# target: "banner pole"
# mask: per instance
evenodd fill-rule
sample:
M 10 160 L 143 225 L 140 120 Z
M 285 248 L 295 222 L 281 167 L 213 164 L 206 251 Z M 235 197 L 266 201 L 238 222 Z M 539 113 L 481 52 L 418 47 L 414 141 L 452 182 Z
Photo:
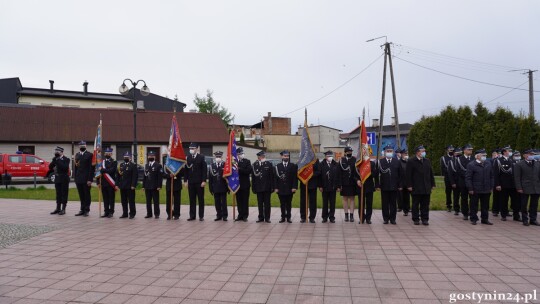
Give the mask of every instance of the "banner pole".
M 359 215 L 361 224 L 364 224 L 363 216 L 364 214 L 364 185 L 361 181 L 361 191 L 360 204 Z
M 171 177 L 170 190 L 170 214 L 171 220 L 173 217 L 173 195 L 174 179 L 177 177 Z
M 236 219 L 236 193 L 233 193 L 232 196 L 232 202 L 233 216 L 233 220 Z
M 102 184 L 102 175 L 100 175 L 99 178 L 98 196 L 99 210 L 99 214 L 101 217 L 102 211 L 101 206 L 102 200 L 101 193 L 102 195 L 101 191 L 102 187 L 101 182 Z
M 308 200 L 309 202 L 308 195 L 309 195 L 308 190 L 308 185 L 309 179 L 305 184 L 305 193 L 306 203 L 305 201 L 306 205 L 306 213 L 305 211 L 306 217 L 306 222 L 308 218 Z

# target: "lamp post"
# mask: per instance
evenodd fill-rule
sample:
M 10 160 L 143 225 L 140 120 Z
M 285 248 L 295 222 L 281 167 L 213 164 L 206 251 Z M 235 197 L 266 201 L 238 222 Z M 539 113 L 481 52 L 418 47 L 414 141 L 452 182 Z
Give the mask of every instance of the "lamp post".
M 133 81 L 130 79 L 125 79 L 119 89 L 120 94 L 127 96 L 131 90 L 132 94 L 133 112 L 134 113 L 133 120 L 133 124 L 134 128 L 133 131 L 134 137 L 133 141 L 134 149 L 133 158 L 136 164 L 138 163 L 137 130 L 136 123 L 137 111 L 136 88 L 141 81 L 143 84 L 142 88 L 140 89 L 141 95 L 146 96 L 150 95 L 150 90 L 147 86 L 144 80 Z M 126 82 L 132 86 L 130 90 L 126 84 Z

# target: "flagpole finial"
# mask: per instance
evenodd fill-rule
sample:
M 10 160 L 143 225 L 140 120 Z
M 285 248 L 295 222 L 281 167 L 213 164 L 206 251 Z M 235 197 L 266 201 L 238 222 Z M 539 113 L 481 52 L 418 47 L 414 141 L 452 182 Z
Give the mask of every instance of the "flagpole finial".
M 307 108 L 305 108 L 305 123 L 307 126 Z

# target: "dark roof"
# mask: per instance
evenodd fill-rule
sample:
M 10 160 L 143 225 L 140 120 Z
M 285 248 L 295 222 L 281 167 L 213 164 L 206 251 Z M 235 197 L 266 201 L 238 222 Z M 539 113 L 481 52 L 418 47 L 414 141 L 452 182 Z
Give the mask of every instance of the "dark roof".
M 33 106 L 8 106 L 0 105 L 0 142 L 77 142 L 81 140 L 93 142 L 96 134 L 96 130 L 101 113 L 103 122 L 103 139 L 105 143 L 133 143 L 133 111 L 121 109 L 91 109 Z M 213 143 L 227 144 L 229 135 L 227 129 L 219 116 L 214 114 L 192 113 L 176 113 L 181 137 L 183 142 Z M 172 112 L 146 111 L 138 111 L 137 116 L 137 138 L 139 143 L 163 143 L 168 142 L 172 115 Z
M 395 135 L 396 133 L 396 129 L 394 125 L 384 125 L 382 129 L 382 136 L 391 135 Z M 409 123 L 402 123 L 404 124 L 399 124 L 400 135 L 407 135 L 413 125 Z M 358 138 L 359 136 L 359 132 L 360 126 L 357 127 L 347 134 L 347 133 L 341 135 L 340 137 L 343 138 Z M 379 130 L 379 127 L 366 127 L 366 132 L 376 132 L 376 134 Z
M 131 100 L 123 96 L 118 94 L 98 93 L 93 92 L 89 92 L 85 95 L 82 91 L 77 91 L 57 90 L 51 91 L 50 89 L 28 88 L 24 88 L 18 92 L 19 95 L 24 96 L 39 96 L 53 98 L 61 98 L 84 99 L 100 100 L 109 101 L 115 101 L 126 102 L 131 103 Z

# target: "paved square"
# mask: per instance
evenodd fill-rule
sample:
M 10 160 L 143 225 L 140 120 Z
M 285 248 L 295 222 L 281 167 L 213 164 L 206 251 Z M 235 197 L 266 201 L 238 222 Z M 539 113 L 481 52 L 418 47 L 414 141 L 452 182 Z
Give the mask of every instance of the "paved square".
M 188 207 L 183 204 L 180 221 L 144 219 L 144 205 L 137 205 L 139 212 L 135 220 L 98 218 L 97 204 L 93 204 L 90 218 L 73 217 L 78 210 L 78 203 L 70 202 L 65 216 L 48 215 L 54 208 L 54 202 L 1 199 L 0 204 L 0 235 L 4 242 L 7 238 L 20 237 L 23 241 L 0 248 L 0 303 L 231 303 L 448 303 L 450 292 L 515 292 L 528 293 L 540 287 L 540 228 L 492 218 L 493 226 L 471 225 L 452 213 L 441 211 L 431 213 L 430 226 L 413 226 L 410 217 L 398 216 L 397 225 L 383 225 L 379 209 L 375 211 L 372 225 L 343 222 L 341 210 L 334 225 L 329 223 L 299 224 L 299 209 L 293 210 L 293 224 L 278 224 L 280 214 L 277 208 L 272 209 L 272 224 L 255 224 L 257 211 L 252 207 L 249 222 L 214 222 L 215 208 L 206 206 L 206 221 L 186 222 Z M 18 231 L 28 228 L 31 233 L 2 234 L 14 229 Z

